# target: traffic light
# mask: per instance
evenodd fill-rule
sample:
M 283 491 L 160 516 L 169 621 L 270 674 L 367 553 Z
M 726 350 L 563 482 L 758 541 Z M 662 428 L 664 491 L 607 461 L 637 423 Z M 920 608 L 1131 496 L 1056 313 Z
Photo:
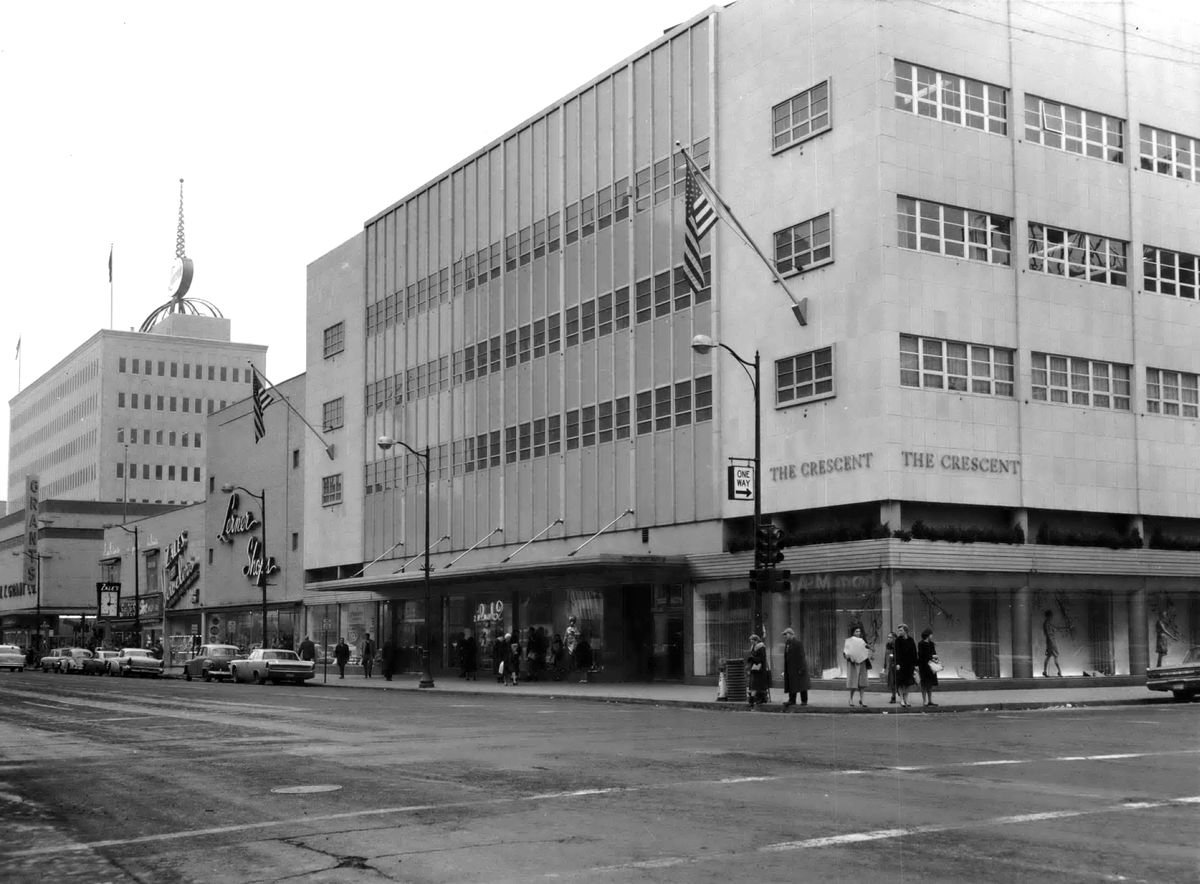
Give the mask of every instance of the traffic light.
M 790 570 L 776 570 L 773 575 L 772 586 L 773 591 L 784 593 L 790 592 L 791 588 L 790 579 Z
M 757 568 L 749 572 L 749 590 L 753 593 L 767 589 L 767 572 Z
M 763 524 L 757 529 L 756 544 L 756 564 L 761 568 L 771 568 L 783 560 L 784 556 L 781 547 L 783 532 L 778 526 L 771 524 Z

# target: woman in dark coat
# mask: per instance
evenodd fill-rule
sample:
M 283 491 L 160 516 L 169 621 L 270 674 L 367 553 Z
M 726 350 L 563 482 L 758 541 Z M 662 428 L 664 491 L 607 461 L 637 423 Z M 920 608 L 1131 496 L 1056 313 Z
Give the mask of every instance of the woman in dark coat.
M 889 631 L 886 641 L 883 662 L 883 670 L 886 676 L 887 686 L 891 693 L 890 703 L 897 703 L 896 696 L 897 691 L 895 649 L 896 634 Z
M 925 706 L 938 706 L 932 700 L 933 690 L 938 684 L 937 674 L 930 668 L 929 664 L 936 656 L 936 647 L 932 639 L 933 631 L 929 628 L 922 630 L 922 638 L 917 647 L 921 691 Z
M 797 693 L 800 695 L 800 705 L 806 706 L 808 702 L 808 693 L 811 683 L 804 646 L 796 636 L 794 630 L 789 627 L 783 631 L 784 642 L 783 657 L 783 690 L 789 696 L 785 708 L 795 706 Z
M 908 625 L 902 623 L 897 626 L 896 630 L 897 636 L 895 642 L 895 676 L 896 690 L 900 697 L 900 705 L 906 707 L 910 706 L 907 698 L 909 690 L 915 683 L 915 669 L 918 663 L 918 652 L 916 643 L 909 633 Z
M 756 703 L 760 705 L 766 702 L 769 685 L 769 674 L 767 667 L 766 647 L 758 635 L 750 635 L 750 647 L 746 660 L 749 688 L 749 695 L 748 700 L 749 706 L 752 710 Z
M 460 663 L 463 677 L 468 680 L 476 680 L 478 667 L 478 647 L 473 633 L 467 632 L 459 645 Z

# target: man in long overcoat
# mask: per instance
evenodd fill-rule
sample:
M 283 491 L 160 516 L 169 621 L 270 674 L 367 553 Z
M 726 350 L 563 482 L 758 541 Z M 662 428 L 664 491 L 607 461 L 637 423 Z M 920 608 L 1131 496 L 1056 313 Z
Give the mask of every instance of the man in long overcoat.
M 795 707 L 797 694 L 800 694 L 800 705 L 807 705 L 811 681 L 804 647 L 792 628 L 788 627 L 783 633 L 784 642 L 783 657 L 783 672 L 784 692 L 789 696 L 784 708 Z

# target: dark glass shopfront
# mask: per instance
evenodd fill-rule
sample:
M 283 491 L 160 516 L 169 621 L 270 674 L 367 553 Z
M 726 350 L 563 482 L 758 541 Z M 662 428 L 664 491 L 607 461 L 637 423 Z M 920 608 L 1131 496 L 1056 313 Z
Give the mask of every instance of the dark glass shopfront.
M 420 652 L 430 628 L 433 672 L 462 674 L 464 640 L 473 638 L 477 647 L 476 664 L 479 678 L 496 674 L 498 642 L 509 634 L 522 646 L 521 676 L 537 678 L 566 677 L 580 670 L 580 661 L 586 661 L 587 678 L 608 681 L 683 680 L 686 671 L 685 584 L 677 578 L 670 582 L 602 583 L 598 576 L 587 575 L 566 586 L 546 578 L 449 586 L 432 594 L 432 612 L 426 612 L 424 595 L 307 606 L 304 630 L 319 646 L 323 640 L 331 647 L 343 636 L 352 649 L 352 663 L 360 660 L 366 634 L 370 634 L 378 656 L 387 642 L 394 645 L 398 672 L 419 672 Z M 555 658 L 556 638 L 566 653 Z M 678 567 L 669 576 L 679 578 Z

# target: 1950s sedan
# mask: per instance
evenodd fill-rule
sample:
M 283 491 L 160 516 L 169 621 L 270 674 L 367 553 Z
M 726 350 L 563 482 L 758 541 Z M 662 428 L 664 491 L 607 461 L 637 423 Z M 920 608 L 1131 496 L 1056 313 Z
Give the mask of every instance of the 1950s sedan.
M 109 673 L 125 677 L 131 675 L 139 675 L 162 676 L 164 667 L 163 661 L 155 657 L 149 650 L 135 647 L 125 647 L 120 650 L 116 657 L 109 659 Z
M 24 669 L 26 661 L 24 652 L 16 645 L 0 645 L 0 669 L 8 668 L 14 671 L 20 671 Z
M 257 681 L 260 685 L 269 680 L 274 684 L 284 681 L 301 683 L 315 676 L 315 664 L 311 661 L 301 660 L 295 651 L 282 649 L 255 649 L 246 657 L 232 661 L 230 665 L 231 676 L 234 682 L 247 681 Z
M 184 678 L 190 682 L 193 678 L 203 678 L 206 682 L 216 678 L 232 678 L 230 667 L 232 661 L 242 656 L 237 646 L 222 644 L 209 644 L 202 646 L 196 656 L 184 663 Z
M 1147 688 L 1156 691 L 1170 691 L 1177 700 L 1189 701 L 1200 693 L 1200 646 L 1191 646 L 1180 664 L 1169 666 L 1147 668 Z

